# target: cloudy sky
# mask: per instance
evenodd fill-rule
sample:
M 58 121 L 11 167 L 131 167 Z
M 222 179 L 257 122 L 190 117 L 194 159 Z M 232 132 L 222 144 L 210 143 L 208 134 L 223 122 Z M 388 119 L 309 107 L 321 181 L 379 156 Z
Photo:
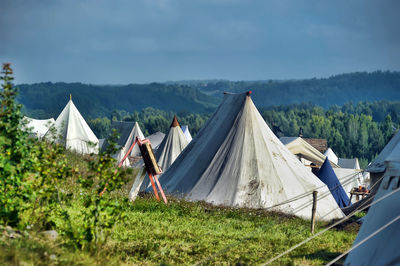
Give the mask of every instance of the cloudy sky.
M 191 79 L 214 79 L 246 80 L 326 77 L 334 74 L 357 71 L 400 70 L 400 1 L 393 0 L 241 0 L 49 0 L 1 0 L 0 11 L 0 61 L 13 63 L 17 83 L 26 83 L 52 81 L 81 82 L 100 84 L 118 84 Z

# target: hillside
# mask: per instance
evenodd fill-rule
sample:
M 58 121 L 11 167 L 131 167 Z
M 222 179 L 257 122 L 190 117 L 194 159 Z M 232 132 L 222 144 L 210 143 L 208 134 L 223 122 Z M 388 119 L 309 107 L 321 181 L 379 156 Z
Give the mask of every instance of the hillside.
M 69 99 L 69 94 L 72 94 L 73 100 L 84 117 L 92 117 L 109 116 L 113 110 L 123 110 L 131 112 L 135 110 L 141 110 L 146 107 L 150 106 L 159 109 L 177 112 L 182 111 L 188 111 L 196 113 L 206 112 L 214 109 L 217 105 L 219 100 L 214 97 L 208 96 L 195 89 L 185 86 L 161 84 L 157 83 L 145 84 L 113 85 L 106 86 L 77 83 L 50 83 L 26 84 L 17 85 L 20 89 L 20 94 L 17 100 L 23 104 L 25 113 L 36 118 L 57 117 Z
M 240 92 L 248 90 L 253 90 L 252 97 L 258 108 L 272 106 L 305 103 L 311 103 L 325 108 L 334 105 L 343 105 L 347 103 L 357 103 L 361 101 L 374 101 L 385 100 L 396 101 L 400 100 L 400 72 L 387 72 L 377 71 L 372 73 L 361 72 L 338 75 L 327 78 L 318 79 L 292 80 L 246 81 L 205 80 L 197 81 L 183 81 L 160 83 L 120 85 L 91 85 L 79 83 L 50 83 L 26 84 L 18 85 L 20 89 L 19 101 L 24 105 L 26 114 L 38 118 L 43 118 L 51 116 L 56 117 L 66 103 L 71 93 L 75 103 L 84 116 L 93 118 L 103 116 L 109 116 L 113 110 L 123 110 L 128 112 L 139 111 L 147 107 L 151 107 L 162 110 L 177 112 L 201 113 L 213 111 L 221 99 L 224 92 Z
M 286 104 L 311 103 L 324 107 L 328 107 L 332 105 L 342 105 L 349 102 L 356 103 L 363 101 L 392 100 L 390 101 L 400 100 L 400 72 L 388 72 L 377 71 L 369 73 L 365 72 L 360 72 L 337 75 L 328 78 L 296 80 L 279 80 L 257 81 L 232 81 L 220 80 L 198 81 L 180 81 L 175 83 L 181 85 L 188 85 L 201 91 L 211 96 L 221 97 L 223 91 L 232 92 L 239 92 L 249 90 L 253 92 L 252 96 L 255 103 L 258 107 L 266 107 Z

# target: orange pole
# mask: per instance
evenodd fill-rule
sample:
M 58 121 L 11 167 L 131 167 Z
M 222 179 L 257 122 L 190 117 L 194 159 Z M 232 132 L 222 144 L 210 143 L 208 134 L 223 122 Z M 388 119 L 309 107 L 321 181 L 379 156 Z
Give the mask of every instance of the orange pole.
M 160 199 L 155 185 L 152 174 L 150 173 L 148 173 L 153 189 L 156 197 L 157 201 L 160 201 Z
M 161 194 L 165 204 L 169 203 L 168 202 L 165 195 L 160 183 L 159 182 L 158 178 L 156 177 L 158 176 L 154 176 L 154 178 L 156 182 Z

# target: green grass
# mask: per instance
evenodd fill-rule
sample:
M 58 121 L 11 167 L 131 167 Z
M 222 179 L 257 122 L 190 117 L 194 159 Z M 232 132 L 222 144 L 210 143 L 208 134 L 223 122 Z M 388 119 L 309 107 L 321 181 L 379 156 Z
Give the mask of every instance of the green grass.
M 20 238 L 11 239 L 0 233 L 0 265 L 125 265 L 140 264 L 144 265 L 177 264 L 260 264 L 277 255 L 294 245 L 311 236 L 309 222 L 296 217 L 262 210 L 232 208 L 213 206 L 203 202 L 189 202 L 170 197 L 167 205 L 154 199 L 154 195 L 142 195 L 132 203 L 126 200 L 130 188 L 137 171 L 127 170 L 123 175 L 127 183 L 121 190 L 112 192 L 113 199 L 123 206 L 126 219 L 117 222 L 104 245 L 97 249 L 91 251 L 75 249 L 62 235 L 55 241 L 50 241 L 38 232 L 51 228 L 36 221 L 44 220 L 40 207 L 34 212 L 28 210 L 24 216 L 27 221 L 33 221 L 33 228 L 22 233 Z M 352 221 L 347 223 L 329 231 L 295 250 L 274 263 L 284 265 L 320 265 L 326 263 L 351 247 L 360 226 Z M 83 210 L 79 195 L 83 191 L 76 182 L 78 175 L 88 175 L 87 162 L 91 158 L 67 153 L 70 163 L 75 168 L 73 176 L 64 180 L 60 187 L 71 195 L 71 204 L 67 210 L 72 219 L 71 226 L 78 229 L 83 220 L 80 214 Z M 56 228 L 61 231 L 70 225 L 54 210 L 50 218 Z M 316 231 L 326 228 L 329 223 L 317 223 Z
M 168 205 L 156 201 L 150 196 L 139 197 L 134 203 L 126 205 L 127 220 L 116 224 L 106 244 L 100 249 L 91 253 L 74 249 L 64 244 L 62 238 L 52 243 L 33 231 L 29 233 L 29 237 L 23 237 L 15 239 L 8 239 L 4 237 L 0 240 L 0 264 L 25 265 L 56 264 L 79 265 L 164 264 L 192 264 L 198 262 L 209 264 L 221 263 L 242 264 L 259 264 L 280 253 L 310 236 L 310 226 L 308 221 L 282 214 L 257 210 L 216 207 L 205 203 L 192 203 L 171 198 Z M 279 260 L 277 264 L 310 265 L 319 265 L 327 262 L 349 248 L 354 240 L 359 228 L 354 222 L 337 229 L 333 229 L 301 247 Z M 328 224 L 324 223 L 318 223 L 318 229 L 322 229 Z M 70 212 L 78 211 L 78 204 Z

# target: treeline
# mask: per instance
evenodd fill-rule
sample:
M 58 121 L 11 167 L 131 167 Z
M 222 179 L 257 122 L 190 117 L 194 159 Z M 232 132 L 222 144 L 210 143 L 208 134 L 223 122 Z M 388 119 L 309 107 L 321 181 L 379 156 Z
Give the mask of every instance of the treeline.
M 73 100 L 77 107 L 85 118 L 95 118 L 105 116 L 109 118 L 112 110 L 123 110 L 128 112 L 139 111 L 147 107 L 154 107 L 158 109 L 179 112 L 187 110 L 196 113 L 208 112 L 213 111 L 218 104 L 219 100 L 214 97 L 208 96 L 196 89 L 182 85 L 169 85 L 160 83 L 140 84 L 118 85 L 95 85 L 78 83 L 50 82 L 45 83 L 27 84 L 18 85 L 20 90 L 18 98 L 18 101 L 24 105 L 23 112 L 35 118 L 42 119 L 57 116 L 68 101 L 71 94 Z
M 357 103 L 361 101 L 394 100 L 400 100 L 400 72 L 384 71 L 377 71 L 373 72 L 360 72 L 350 73 L 332 76 L 328 78 L 317 78 L 298 80 L 273 80 L 251 81 L 234 81 L 220 80 L 198 81 L 185 81 L 177 82 L 177 84 L 190 86 L 198 89 L 204 93 L 218 97 L 222 97 L 224 91 L 233 92 L 253 91 L 253 100 L 258 107 L 265 107 L 283 104 L 298 104 L 304 102 L 309 102 L 327 108 L 335 104 L 341 106 L 348 102 Z
M 218 80 L 186 81 L 163 83 L 117 85 L 96 85 L 77 83 L 52 82 L 32 84 L 19 84 L 20 92 L 17 100 L 24 105 L 24 112 L 35 118 L 46 118 L 58 116 L 71 94 L 76 105 L 85 118 L 110 117 L 112 110 L 123 110 L 127 112 L 140 111 L 147 107 L 152 107 L 157 109 L 177 112 L 188 111 L 192 113 L 204 113 L 213 112 L 221 100 L 224 91 L 233 92 L 253 91 L 252 97 L 257 107 L 259 108 L 284 104 L 297 104 L 308 102 L 327 108 L 336 105 L 342 106 L 349 102 L 355 104 L 361 101 L 372 101 L 383 100 L 400 101 L 400 72 L 378 71 L 372 73 L 362 72 L 345 74 L 319 79 L 251 81 L 230 81 Z M 399 112 L 392 112 L 392 119 L 394 114 Z M 384 117 L 377 120 L 381 122 Z
M 166 133 L 170 126 L 175 113 L 171 111 L 166 111 L 148 107 L 139 112 L 135 111 L 131 113 L 124 111 L 112 111 L 111 118 L 105 117 L 88 120 L 88 124 L 99 138 L 105 138 L 111 133 L 111 120 L 124 121 L 133 121 L 138 122 L 144 135 L 147 136 L 158 131 Z M 212 113 L 201 114 L 185 112 L 178 112 L 176 114 L 181 125 L 189 125 L 189 130 L 194 137 L 208 119 Z
M 285 106 L 281 106 L 261 110 L 262 115 L 277 136 L 298 136 L 301 127 L 305 138 L 323 138 L 327 139 L 329 145 L 339 157 L 346 158 L 358 157 L 360 161 L 361 167 L 364 167 L 375 158 L 394 134 L 399 127 L 399 119 L 396 113 L 394 120 L 391 115 L 392 107 L 399 106 L 399 103 L 379 102 L 367 103 L 363 102 L 356 105 L 346 104 L 342 107 L 334 106 L 328 109 L 324 109 L 311 104 L 306 104 Z M 375 120 L 374 117 L 379 118 L 380 121 Z

